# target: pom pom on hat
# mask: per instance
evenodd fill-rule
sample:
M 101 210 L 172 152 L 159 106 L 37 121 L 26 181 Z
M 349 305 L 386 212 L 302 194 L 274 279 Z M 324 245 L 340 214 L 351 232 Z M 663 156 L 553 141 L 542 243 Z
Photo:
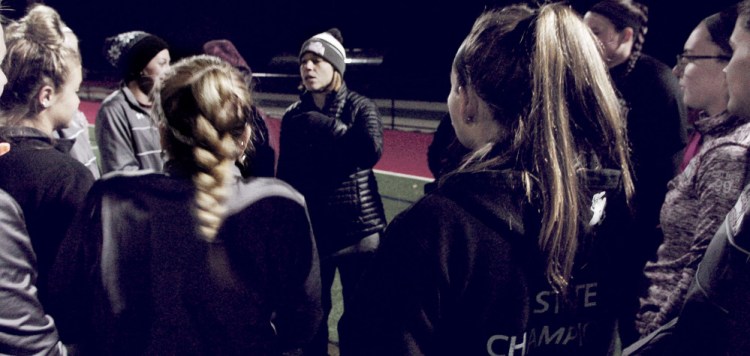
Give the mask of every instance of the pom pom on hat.
M 141 31 L 131 31 L 107 38 L 104 45 L 104 54 L 109 63 L 119 70 L 125 81 L 135 78 L 157 54 L 168 47 L 167 43 L 157 36 Z
M 300 60 L 305 53 L 310 52 L 315 54 L 321 57 L 331 64 L 340 74 L 344 75 L 346 64 L 346 52 L 343 46 L 340 30 L 333 28 L 325 32 L 317 34 L 306 41 L 303 44 L 299 54 Z

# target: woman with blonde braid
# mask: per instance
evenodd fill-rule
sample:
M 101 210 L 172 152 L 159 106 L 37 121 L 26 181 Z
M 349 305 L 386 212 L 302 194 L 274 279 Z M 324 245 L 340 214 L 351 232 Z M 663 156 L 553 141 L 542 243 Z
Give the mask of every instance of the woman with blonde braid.
M 251 96 L 240 73 L 216 57 L 198 56 L 179 61 L 167 75 L 162 86 L 154 93 L 155 114 L 161 125 L 162 141 L 169 158 L 164 173 L 123 173 L 106 178 L 94 186 L 85 211 L 64 243 L 56 267 L 58 286 L 53 289 L 61 302 L 56 316 L 64 342 L 80 343 L 85 354 L 273 355 L 300 348 L 312 337 L 321 320 L 318 258 L 303 198 L 288 185 L 271 178 L 243 179 L 234 162 L 243 153 L 252 134 L 246 120 L 251 111 Z M 83 271 L 96 271 L 91 276 Z
M 533 9 L 522 5 L 482 13 L 458 50 L 453 63 L 448 108 L 459 142 L 473 151 L 468 163 L 439 179 L 438 187 L 392 221 L 369 271 L 363 277 L 351 305 L 346 307 L 340 332 L 349 333 L 350 343 L 342 343 L 342 354 L 375 355 L 605 355 L 612 345 L 618 305 L 616 297 L 621 266 L 617 246 L 627 235 L 620 232 L 628 218 L 625 200 L 632 193 L 626 137 L 618 102 L 593 35 L 574 12 L 560 3 Z

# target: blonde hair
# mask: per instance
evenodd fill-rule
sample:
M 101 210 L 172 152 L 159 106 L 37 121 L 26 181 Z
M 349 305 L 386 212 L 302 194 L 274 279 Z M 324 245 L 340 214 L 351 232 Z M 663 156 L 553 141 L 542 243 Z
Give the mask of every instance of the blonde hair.
M 201 235 L 209 241 L 213 240 L 223 220 L 227 196 L 226 185 L 231 173 L 232 166 L 243 151 L 245 142 L 240 142 L 245 136 L 247 120 L 251 112 L 252 98 L 241 74 L 229 64 L 213 56 L 200 55 L 181 60 L 172 67 L 161 86 L 153 94 L 155 118 L 161 122 L 164 147 L 171 159 L 179 163 L 190 171 L 196 188 L 195 209 Z
M 36 5 L 30 9 L 24 17 L 6 27 L 5 36 L 7 55 L 1 67 L 8 78 L 8 82 L 0 99 L 0 108 L 3 112 L 4 125 L 18 125 L 21 120 L 35 117 L 43 109 L 36 97 L 42 87 L 46 85 L 59 89 L 66 81 L 73 68 L 81 65 L 81 58 L 77 46 L 70 46 L 65 37 L 65 30 L 70 31 L 55 10 L 45 5 Z
M 344 83 L 343 76 L 341 73 L 336 70 L 334 72 L 332 81 L 329 87 L 333 92 L 337 92 L 340 90 Z
M 478 151 L 463 169 L 478 170 L 510 161 L 523 172 L 524 182 L 529 200 L 535 193 L 542 201 L 542 219 L 538 244 L 547 257 L 547 277 L 554 288 L 564 293 L 568 285 L 587 208 L 587 183 L 580 171 L 585 156 L 592 151 L 602 165 L 621 169 L 623 177 L 623 187 L 629 200 L 633 192 L 627 141 L 622 113 L 605 64 L 601 59 L 596 40 L 588 28 L 572 10 L 560 4 L 542 5 L 538 11 L 523 5 L 485 12 L 478 18 L 456 57 L 454 65 L 459 85 L 470 85 L 493 111 L 494 118 L 511 130 L 510 142 L 501 142 Z M 502 152 L 486 160 L 489 150 L 500 148 Z

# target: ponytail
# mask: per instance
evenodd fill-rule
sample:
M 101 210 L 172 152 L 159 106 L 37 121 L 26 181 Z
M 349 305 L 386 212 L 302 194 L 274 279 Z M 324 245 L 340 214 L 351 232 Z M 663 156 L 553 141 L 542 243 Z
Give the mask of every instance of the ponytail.
M 542 215 L 538 244 L 546 259 L 546 274 L 551 286 L 561 293 L 567 292 L 580 236 L 585 232 L 588 215 L 588 184 L 580 169 L 590 166 L 585 157 L 592 155 L 600 164 L 622 170 L 625 193 L 629 200 L 633 192 L 624 122 L 617 97 L 594 35 L 575 13 L 565 5 L 543 5 L 537 12 L 522 5 L 486 12 L 479 18 L 456 56 L 454 67 L 459 85 L 470 85 L 492 110 L 494 118 L 512 131 L 510 142 L 495 142 L 495 155 L 491 147 L 482 147 L 461 169 L 478 170 L 501 165 L 516 167 L 521 172 L 528 200 L 540 199 Z

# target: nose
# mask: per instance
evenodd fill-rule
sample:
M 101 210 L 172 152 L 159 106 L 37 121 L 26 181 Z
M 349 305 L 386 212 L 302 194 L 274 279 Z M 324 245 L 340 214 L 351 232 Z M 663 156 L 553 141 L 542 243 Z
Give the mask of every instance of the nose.
M 678 78 L 681 78 L 684 72 L 685 65 L 680 62 L 678 62 L 672 69 L 673 74 Z
M 732 56 L 732 57 L 727 64 L 722 70 L 723 74 L 726 76 L 731 65 L 733 68 L 734 64 L 733 62 L 734 56 Z

